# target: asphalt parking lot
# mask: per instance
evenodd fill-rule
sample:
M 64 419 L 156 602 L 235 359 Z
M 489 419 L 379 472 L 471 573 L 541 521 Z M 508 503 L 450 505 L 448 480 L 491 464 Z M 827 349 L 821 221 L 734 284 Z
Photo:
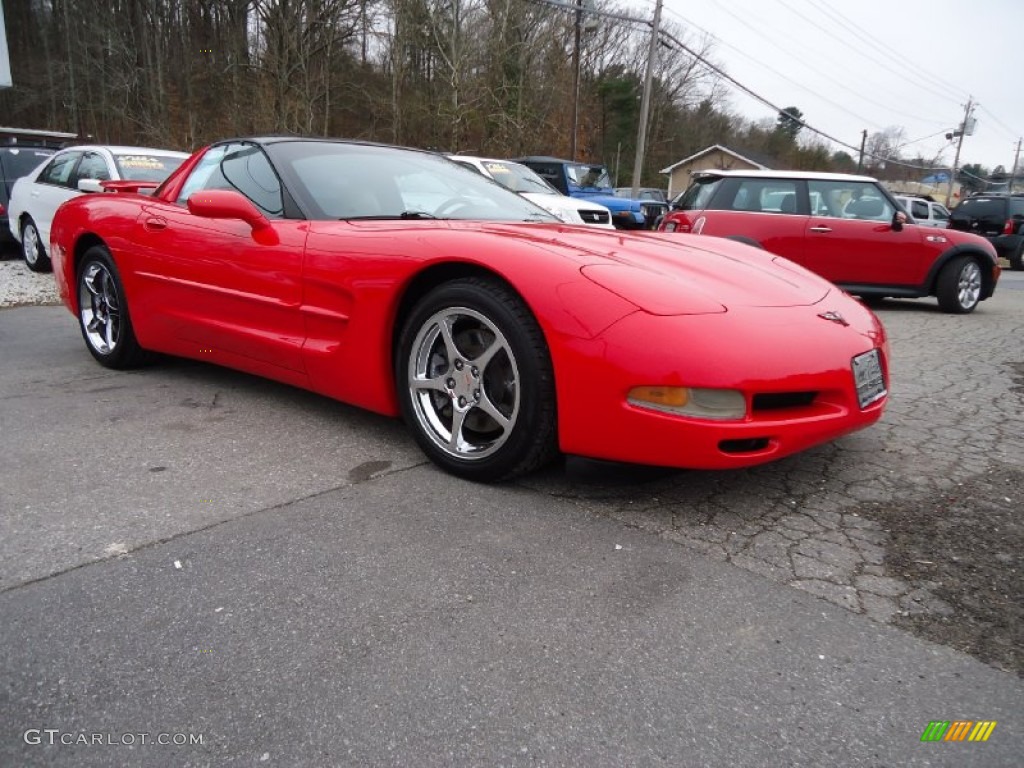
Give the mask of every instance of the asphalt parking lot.
M 969 317 L 942 315 L 932 301 L 884 302 L 877 310 L 892 337 L 892 401 L 880 425 L 782 462 L 736 473 L 675 472 L 568 461 L 509 486 L 479 486 L 449 478 L 428 465 L 399 424 L 304 392 L 201 364 L 171 359 L 130 374 L 107 371 L 91 361 L 70 315 L 57 306 L 0 309 L 0 673 L 0 765 L 864 765 L 1020 765 L 1024 736 L 1024 273 L 1006 272 L 996 296 Z M 920 736 L 931 720 L 998 721 L 988 743 L 921 743 Z M 202 745 L 144 745 L 142 735 L 200 734 Z

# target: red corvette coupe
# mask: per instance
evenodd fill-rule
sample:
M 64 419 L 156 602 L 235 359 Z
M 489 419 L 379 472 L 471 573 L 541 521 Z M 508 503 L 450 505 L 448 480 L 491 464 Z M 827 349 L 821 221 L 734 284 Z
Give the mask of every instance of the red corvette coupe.
M 403 416 L 425 454 L 448 472 L 475 480 L 496 480 L 531 471 L 561 451 L 604 459 L 690 468 L 735 468 L 773 460 L 867 426 L 880 419 L 887 395 L 888 348 L 883 328 L 870 311 L 823 279 L 767 252 L 725 240 L 569 226 L 478 174 L 433 153 L 364 143 L 290 138 L 229 140 L 201 150 L 149 196 L 120 183 L 108 193 L 83 196 L 62 205 L 53 222 L 51 246 L 58 287 L 96 361 L 111 368 L 129 368 L 150 351 L 207 360 L 278 380 L 385 414 Z

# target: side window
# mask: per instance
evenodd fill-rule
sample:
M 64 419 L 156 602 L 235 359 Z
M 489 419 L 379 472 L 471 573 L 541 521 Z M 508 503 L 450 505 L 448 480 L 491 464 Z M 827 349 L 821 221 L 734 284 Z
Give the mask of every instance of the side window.
M 87 152 L 83 156 L 72 181 L 72 186 L 77 186 L 78 181 L 84 179 L 106 180 L 110 179 L 110 175 L 107 164 L 103 157 L 99 154 L 95 152 Z
M 933 215 L 936 220 L 943 221 L 948 221 L 950 218 L 950 212 L 943 206 L 939 204 L 933 204 L 932 207 Z
M 182 187 L 176 202 L 184 206 L 191 194 L 199 190 L 209 188 L 206 183 L 219 167 L 228 145 L 220 145 L 209 148 L 199 162 L 192 170 Z
M 797 185 L 795 180 L 758 179 L 741 179 L 730 201 L 727 194 L 725 208 L 730 210 L 795 214 L 797 210 Z
M 815 214 L 831 217 L 875 221 L 890 221 L 896 210 L 874 183 L 855 181 L 809 180 L 808 185 L 812 195 L 817 191 L 821 196 L 826 212 L 822 213 L 816 209 Z
M 911 215 L 916 219 L 927 220 L 929 217 L 929 210 L 927 202 L 916 200 L 911 200 Z
M 55 157 L 44 169 L 38 178 L 38 182 L 66 187 L 70 186 L 70 178 L 75 165 L 82 153 L 78 152 L 71 152 Z
M 192 171 L 182 187 L 177 202 L 184 205 L 192 194 L 201 190 L 221 189 L 238 191 L 256 205 L 266 216 L 279 218 L 283 216 L 283 200 L 280 182 L 264 152 L 255 145 L 243 142 L 211 147 Z

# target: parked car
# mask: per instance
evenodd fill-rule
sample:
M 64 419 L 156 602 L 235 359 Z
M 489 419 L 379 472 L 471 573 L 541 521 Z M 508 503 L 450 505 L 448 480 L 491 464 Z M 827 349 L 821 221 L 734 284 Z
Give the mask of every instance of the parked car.
M 8 209 L 11 191 L 16 181 L 36 168 L 48 157 L 52 155 L 55 150 L 42 147 L 27 147 L 23 145 L 0 146 L 0 245 L 15 241 L 9 222 Z
M 567 224 L 588 224 L 612 228 L 611 213 L 608 208 L 593 201 L 583 201 L 563 195 L 528 167 L 513 161 L 492 159 L 461 155 L 453 155 L 448 158 L 464 165 L 497 182 L 506 188 L 521 195 Z
M 950 212 L 941 204 L 923 197 L 902 195 L 895 195 L 894 199 L 912 219 L 912 223 L 935 228 L 949 228 Z
M 936 296 L 941 309 L 953 313 L 968 313 L 993 294 L 1000 274 L 996 252 L 989 242 L 970 234 L 903 223 L 908 218 L 888 192 L 873 178 L 842 174 L 771 171 L 710 171 L 695 174 L 690 187 L 677 199 L 660 227 L 664 231 L 730 237 L 781 255 L 825 277 L 851 293 L 871 298 Z
M 168 177 L 189 155 L 185 153 L 159 149 L 118 146 L 90 146 L 70 147 L 59 151 L 34 170 L 17 181 L 12 188 L 9 211 L 12 232 L 21 245 L 26 264 L 33 271 L 49 271 L 51 265 L 48 249 L 51 222 L 55 212 L 62 203 L 84 192 L 99 192 L 104 181 L 127 181 L 148 182 L 154 187 Z
M 9 225 L 8 210 L 10 196 L 14 183 L 20 178 L 33 170 L 47 157 L 76 138 L 76 134 L 32 129 L 1 127 L 0 132 L 0 246 L 15 242 L 13 234 Z
M 1011 269 L 1016 270 L 1024 270 L 1024 195 L 990 194 L 977 194 L 964 199 L 952 210 L 949 228 L 978 235 L 985 238 L 992 244 L 999 255 L 1009 260 Z
M 667 211 L 667 204 L 652 200 L 635 200 L 617 196 L 606 168 L 601 165 L 584 164 L 550 157 L 530 156 L 515 160 L 532 169 L 563 194 L 576 198 L 598 203 L 610 209 L 615 227 L 621 229 L 652 229 L 659 216 Z
M 760 251 L 723 240 L 695 241 L 585 227 L 568 227 L 523 198 L 432 153 L 356 142 L 276 137 L 224 141 L 199 152 L 150 197 L 128 192 L 82 196 L 59 207 L 52 226 L 52 257 L 59 294 L 78 321 L 88 351 L 105 367 L 129 368 L 148 350 L 214 362 L 303 387 L 383 414 L 402 415 L 424 453 L 445 470 L 474 480 L 497 480 L 532 471 L 562 451 L 604 459 L 679 467 L 732 468 L 767 462 L 870 425 L 880 417 L 887 399 L 888 347 L 883 327 L 871 311 L 819 277 Z

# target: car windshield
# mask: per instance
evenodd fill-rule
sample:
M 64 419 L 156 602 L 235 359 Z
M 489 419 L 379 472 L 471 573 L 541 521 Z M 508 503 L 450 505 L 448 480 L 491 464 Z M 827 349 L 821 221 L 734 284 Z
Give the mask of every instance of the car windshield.
M 129 154 L 115 154 L 114 159 L 120 175 L 123 180 L 161 182 L 182 164 L 186 158 L 173 156 L 144 153 L 133 153 Z
M 611 181 L 606 169 L 601 165 L 570 164 L 566 168 L 570 186 L 574 186 L 580 189 L 591 188 L 606 190 L 611 194 L 615 193 Z
M 553 222 L 558 221 L 525 199 L 462 165 L 432 153 L 383 146 L 307 140 L 303 141 L 281 141 L 267 145 L 267 151 L 286 183 L 312 218 L 323 220 L 352 219 L 419 219 L 423 218 L 510 221 Z
M 514 192 L 521 193 L 527 192 L 532 193 L 561 194 L 532 170 L 517 163 L 501 161 L 484 161 L 483 165 L 492 178 L 504 187 Z

